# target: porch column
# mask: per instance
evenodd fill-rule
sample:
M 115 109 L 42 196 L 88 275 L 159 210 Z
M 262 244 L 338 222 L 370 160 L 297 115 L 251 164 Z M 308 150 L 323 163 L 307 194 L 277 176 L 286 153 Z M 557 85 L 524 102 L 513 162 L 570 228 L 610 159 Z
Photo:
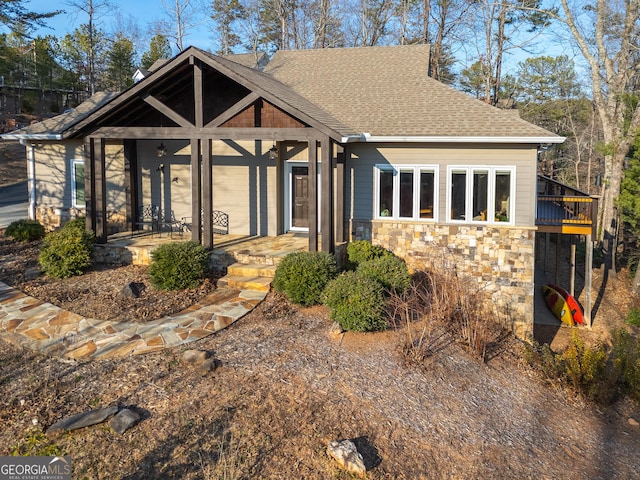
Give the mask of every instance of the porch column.
M 203 246 L 207 249 L 213 249 L 212 201 L 212 173 L 211 150 L 211 139 L 206 139 L 202 141 L 202 181 L 203 185 L 202 189 L 203 213 Z
M 336 194 L 335 217 L 335 226 L 336 230 L 335 235 L 335 240 L 337 243 L 341 243 L 345 241 L 345 224 L 344 220 L 345 216 L 345 199 L 346 195 L 345 188 L 345 167 L 347 151 L 346 153 L 346 146 L 343 151 L 337 153 L 336 162 Z
M 318 251 L 318 243 L 317 238 L 318 234 L 317 193 L 317 140 L 315 138 L 308 140 L 308 207 L 309 225 L 308 230 L 309 251 L 313 252 Z
M 126 223 L 127 229 L 133 231 L 134 223 L 137 219 L 138 205 L 137 173 L 138 169 L 137 154 L 137 140 L 123 140 L 124 154 L 124 167 L 125 173 L 124 177 L 125 187 L 125 199 L 126 203 L 125 207 Z
M 94 160 L 95 155 L 94 140 L 89 138 L 84 138 L 84 153 L 85 175 L 85 211 L 86 227 L 87 231 L 96 232 L 95 185 Z
M 105 149 L 105 142 L 103 138 L 94 139 L 95 144 L 94 149 L 95 156 L 94 157 L 95 178 L 96 224 L 96 239 L 98 243 L 107 243 L 107 219 L 106 196 L 106 172 Z
M 323 252 L 334 253 L 335 248 L 334 235 L 334 211 L 333 207 L 334 201 L 333 194 L 334 196 L 333 186 L 334 182 L 332 165 L 333 153 L 333 143 L 329 137 L 325 135 L 321 142 L 322 173 L 321 178 L 322 184 L 321 189 L 322 193 L 321 214 L 321 219 L 322 223 L 321 230 L 321 249 Z
M 202 226 L 201 219 L 201 212 L 202 206 L 201 197 L 201 172 L 200 149 L 201 143 L 199 139 L 191 138 L 191 205 L 192 227 L 192 241 L 200 244 L 202 240 L 201 231 Z
M 585 291 L 584 314 L 585 320 L 588 328 L 592 328 L 592 284 L 593 262 L 593 243 L 591 234 L 587 234 L 585 240 Z

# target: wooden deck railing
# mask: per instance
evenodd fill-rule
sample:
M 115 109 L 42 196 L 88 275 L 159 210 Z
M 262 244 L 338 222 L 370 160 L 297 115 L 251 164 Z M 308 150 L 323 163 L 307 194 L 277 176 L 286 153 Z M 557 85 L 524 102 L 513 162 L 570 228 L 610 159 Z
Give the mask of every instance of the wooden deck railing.
M 539 231 L 574 234 L 596 234 L 597 206 L 598 199 L 573 187 L 561 183 L 543 176 L 538 176 L 538 187 L 536 223 Z

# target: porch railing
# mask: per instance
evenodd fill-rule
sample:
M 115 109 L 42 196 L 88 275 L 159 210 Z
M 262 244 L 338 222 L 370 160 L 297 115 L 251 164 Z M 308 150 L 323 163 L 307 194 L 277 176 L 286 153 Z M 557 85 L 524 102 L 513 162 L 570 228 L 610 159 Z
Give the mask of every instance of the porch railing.
M 538 180 L 537 210 L 536 221 L 539 231 L 580 234 L 596 234 L 598 199 L 575 188 L 549 178 L 539 175 Z

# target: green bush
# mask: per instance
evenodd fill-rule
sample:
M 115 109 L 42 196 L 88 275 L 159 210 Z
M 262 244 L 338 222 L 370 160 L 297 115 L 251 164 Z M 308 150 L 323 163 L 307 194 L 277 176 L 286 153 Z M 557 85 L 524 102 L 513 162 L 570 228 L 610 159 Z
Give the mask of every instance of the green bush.
M 44 227 L 38 221 L 21 219 L 13 222 L 6 228 L 5 235 L 12 238 L 17 241 L 22 242 L 28 242 L 42 239 L 45 235 Z
M 274 289 L 279 292 L 284 293 L 291 302 L 307 306 L 321 303 L 321 295 L 328 282 L 335 277 L 337 269 L 334 257 L 327 252 L 295 252 L 287 255 L 278 265 L 273 282 Z
M 167 290 L 178 290 L 197 287 L 201 284 L 208 270 L 209 252 L 197 243 L 189 241 L 171 243 L 162 245 L 151 253 L 152 261 L 149 272 L 152 285 L 157 288 Z
M 612 371 L 611 376 L 617 379 L 622 384 L 621 391 L 640 401 L 640 344 L 637 339 L 623 328 L 613 330 L 612 335 Z
M 562 356 L 565 368 L 565 374 L 568 380 L 576 391 L 581 391 L 589 398 L 597 400 L 601 400 L 606 393 L 610 390 L 607 380 L 606 369 L 607 355 L 603 345 L 599 344 L 592 347 L 586 346 L 575 329 L 572 333 L 572 342 Z
M 380 246 L 372 244 L 369 240 L 360 240 L 351 242 L 347 246 L 347 268 L 350 269 L 355 270 L 360 263 L 382 257 L 389 256 L 393 256 L 393 254 L 389 251 Z
M 39 264 L 46 275 L 57 278 L 64 278 L 82 274 L 91 263 L 95 239 L 94 235 L 86 230 L 84 218 L 79 218 L 68 222 L 61 228 L 48 234 L 44 238 L 39 257 Z
M 599 343 L 592 347 L 586 346 L 576 329 L 572 333 L 572 341 L 566 351 L 561 354 L 553 353 L 548 345 L 541 346 L 535 342 L 530 346 L 526 346 L 524 351 L 525 359 L 533 367 L 539 370 L 546 378 L 559 381 L 569 385 L 577 392 L 590 399 L 602 404 L 611 404 L 624 394 L 640 400 L 640 345 L 637 339 L 624 329 L 616 329 L 611 332 L 612 341 L 610 350 Z
M 628 313 L 626 320 L 626 323 L 632 325 L 639 327 L 640 327 L 640 309 L 636 307 L 632 307 Z
M 394 291 L 398 293 L 404 292 L 410 286 L 411 278 L 404 260 L 394 255 L 386 255 L 370 260 L 364 261 L 358 265 L 357 272 L 364 276 L 377 281 L 390 292 Z
M 344 330 L 357 331 L 374 331 L 386 329 L 387 323 L 384 317 L 385 304 L 384 295 L 384 287 L 377 281 L 352 271 L 346 271 L 327 284 L 323 297 L 324 303 L 331 310 L 331 318 L 337 322 Z

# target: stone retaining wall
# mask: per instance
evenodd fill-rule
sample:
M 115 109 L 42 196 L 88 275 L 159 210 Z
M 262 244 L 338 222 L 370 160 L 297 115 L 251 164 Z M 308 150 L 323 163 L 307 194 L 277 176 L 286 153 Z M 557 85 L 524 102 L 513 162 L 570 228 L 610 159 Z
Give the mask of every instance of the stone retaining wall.
M 60 208 L 46 207 L 39 206 L 35 208 L 36 220 L 44 226 L 46 231 L 53 231 L 68 221 L 76 218 L 85 216 L 85 208 L 68 208 L 64 209 Z M 110 211 L 107 218 L 108 224 L 108 234 L 111 234 L 127 230 L 126 223 L 126 217 L 124 212 Z
M 496 309 L 495 313 L 510 326 L 519 338 L 529 339 L 533 333 L 534 297 L 534 267 L 535 227 L 448 225 L 394 220 L 358 221 L 351 221 L 352 240 L 369 240 L 390 250 L 405 260 L 411 269 L 418 270 L 432 267 L 450 269 L 454 272 L 475 279 L 480 287 L 487 293 Z

